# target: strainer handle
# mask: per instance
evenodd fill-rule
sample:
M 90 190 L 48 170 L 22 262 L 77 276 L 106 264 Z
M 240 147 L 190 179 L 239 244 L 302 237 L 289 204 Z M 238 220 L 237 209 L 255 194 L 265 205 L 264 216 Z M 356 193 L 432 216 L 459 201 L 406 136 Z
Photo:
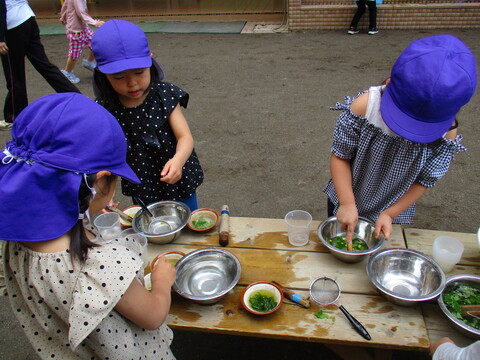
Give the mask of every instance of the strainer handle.
M 359 334 L 367 340 L 371 340 L 371 337 L 367 330 L 364 328 L 362 324 L 351 315 L 350 314 L 343 306 L 344 305 L 340 305 L 339 308 L 344 314 Z

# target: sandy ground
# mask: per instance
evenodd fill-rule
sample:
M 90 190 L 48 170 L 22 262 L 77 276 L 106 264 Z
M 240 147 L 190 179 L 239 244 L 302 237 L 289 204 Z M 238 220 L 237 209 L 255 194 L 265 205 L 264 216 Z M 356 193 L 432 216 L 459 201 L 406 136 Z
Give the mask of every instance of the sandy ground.
M 338 113 L 329 110 L 336 102 L 378 83 L 388 77 L 393 62 L 405 47 L 414 39 L 446 31 L 382 31 L 376 36 L 358 35 L 349 37 L 342 31 L 310 31 L 276 34 L 233 35 L 219 34 L 148 34 L 152 51 L 165 68 L 167 80 L 190 92 L 191 100 L 185 113 L 196 141 L 196 149 L 205 172 L 205 183 L 198 189 L 199 206 L 220 209 L 223 204 L 229 205 L 232 216 L 281 218 L 292 209 L 307 209 L 317 221 L 326 218 L 326 196 L 321 192 L 329 177 L 328 159 L 332 132 Z M 459 154 L 447 175 L 418 202 L 415 227 L 449 231 L 474 232 L 480 226 L 479 183 L 479 140 L 475 114 L 480 110 L 479 92 L 459 115 L 460 129 L 469 152 Z M 173 347 L 180 359 L 216 359 L 265 358 L 265 354 L 252 355 L 252 349 L 278 349 L 281 358 L 309 358 L 321 353 L 333 357 L 321 345 L 296 343 L 179 333 Z M 0 359 L 35 359 L 33 353 L 10 313 L 7 299 L 0 299 Z M 67 43 L 65 36 L 49 36 L 42 39 L 51 60 L 62 68 L 66 59 Z M 51 92 L 47 83 L 29 66 L 28 75 L 30 101 Z M 461 38 L 480 59 L 480 36 L 477 30 L 452 30 L 448 32 Z M 81 79 L 79 87 L 84 94 L 92 96 L 90 71 L 78 66 L 75 72 Z M 0 99 L 5 97 L 4 77 L 0 81 Z M 0 132 L 0 144 L 9 139 L 9 132 Z M 125 207 L 131 202 L 119 194 L 118 198 Z M 218 344 L 205 351 L 204 343 Z M 186 348 L 194 352 L 187 355 Z

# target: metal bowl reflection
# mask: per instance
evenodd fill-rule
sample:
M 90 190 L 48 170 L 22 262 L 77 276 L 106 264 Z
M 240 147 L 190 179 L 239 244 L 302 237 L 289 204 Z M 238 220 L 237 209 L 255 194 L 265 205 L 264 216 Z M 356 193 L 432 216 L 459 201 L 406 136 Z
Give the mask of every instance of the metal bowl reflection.
M 360 217 L 354 230 L 354 236 L 364 241 L 367 245 L 368 249 L 364 251 L 352 252 L 339 249 L 330 243 L 329 240 L 338 236 L 345 237 L 346 231 L 341 229 L 341 225 L 335 216 L 328 218 L 319 225 L 317 232 L 322 244 L 328 248 L 332 255 L 345 262 L 352 263 L 360 262 L 366 257 L 379 250 L 382 246 L 384 242 L 384 238 L 382 234 L 377 240 L 374 235 L 374 224 L 367 219 Z
M 390 301 L 397 304 L 405 306 L 413 305 L 419 302 L 434 299 L 440 294 L 445 286 L 445 274 L 438 264 L 424 254 L 414 250 L 393 248 L 382 250 L 372 255 L 369 260 L 367 266 L 367 273 L 371 281 L 384 296 Z
M 220 301 L 238 283 L 241 273 L 241 267 L 240 263 L 236 257 L 226 250 L 215 248 L 207 248 L 194 251 L 186 255 L 179 260 L 176 266 L 177 276 L 173 288 L 179 295 L 185 298 L 201 304 L 210 304 Z
M 480 330 L 468 325 L 464 322 L 456 318 L 449 310 L 446 305 L 444 301 L 443 296 L 451 290 L 456 288 L 461 285 L 464 285 L 474 287 L 477 289 L 480 289 L 480 276 L 461 274 L 463 275 L 455 275 L 451 276 L 446 280 L 446 284 L 444 289 L 441 294 L 438 298 L 438 303 L 440 307 L 443 312 L 458 331 L 471 338 L 476 339 L 480 339 Z
M 169 243 L 175 239 L 186 225 L 190 217 L 190 210 L 188 206 L 182 202 L 170 201 L 161 201 L 147 205 L 147 207 L 153 215 L 153 218 L 146 212 L 142 209 L 135 214 L 132 224 L 132 228 L 138 233 L 148 238 L 149 241 L 154 243 L 161 244 Z

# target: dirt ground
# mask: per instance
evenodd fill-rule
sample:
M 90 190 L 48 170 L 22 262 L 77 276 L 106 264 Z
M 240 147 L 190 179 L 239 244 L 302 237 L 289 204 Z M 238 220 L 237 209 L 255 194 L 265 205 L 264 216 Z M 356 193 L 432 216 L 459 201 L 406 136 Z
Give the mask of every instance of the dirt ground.
M 186 114 L 196 142 L 196 149 L 205 172 L 205 181 L 198 191 L 199 206 L 220 209 L 223 204 L 229 204 L 231 216 L 282 218 L 291 209 L 302 209 L 310 212 L 315 220 L 326 219 L 326 196 L 321 192 L 329 178 L 329 153 L 332 132 L 338 113 L 328 109 L 338 102 L 386 79 L 398 54 L 414 39 L 447 31 L 395 31 L 391 30 L 371 36 L 364 34 L 348 37 L 344 31 L 313 31 L 276 34 L 148 34 L 152 51 L 165 69 L 166 80 L 190 92 L 191 99 Z M 414 227 L 449 231 L 474 232 L 480 227 L 479 182 L 480 141 L 475 121 L 480 110 L 479 91 L 459 115 L 459 128 L 469 152 L 458 154 L 448 174 L 419 201 Z M 174 347 L 180 359 L 222 359 L 261 358 L 251 354 L 254 348 L 279 349 L 281 358 L 309 358 L 323 350 L 326 358 L 336 359 L 319 345 L 247 339 L 245 343 L 230 337 L 208 335 L 207 341 L 201 335 L 180 333 Z M 0 359 L 35 359 L 34 355 L 8 310 L 7 299 L 1 299 L 0 322 Z M 67 42 L 66 36 L 46 36 L 41 39 L 52 61 L 62 69 L 66 60 Z M 31 101 L 52 91 L 30 65 L 28 69 L 29 94 Z M 462 39 L 480 60 L 480 37 L 478 29 L 448 31 Z M 80 77 L 79 89 L 88 96 L 93 96 L 90 71 L 78 66 L 74 72 Z M 0 80 L 0 100 L 6 95 L 3 75 Z M 0 144 L 9 139 L 9 132 L 0 132 Z M 185 355 L 185 348 L 198 350 L 195 355 Z M 122 205 L 129 206 L 130 200 L 119 195 Z M 203 346 L 207 343 L 213 344 L 208 352 Z M 6 349 L 15 345 L 14 354 Z M 239 344 L 248 344 L 249 351 L 243 348 Z

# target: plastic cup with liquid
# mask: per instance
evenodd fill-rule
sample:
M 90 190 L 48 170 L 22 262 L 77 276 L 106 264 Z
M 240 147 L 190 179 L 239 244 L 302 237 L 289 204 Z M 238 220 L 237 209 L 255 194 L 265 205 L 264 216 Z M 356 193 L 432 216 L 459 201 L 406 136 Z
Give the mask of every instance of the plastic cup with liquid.
M 459 262 L 463 254 L 464 248 L 463 243 L 459 240 L 455 238 L 448 236 L 440 236 L 435 239 L 433 245 L 432 254 L 433 258 L 440 266 L 443 270 L 447 273 L 453 270 L 454 266 Z
M 286 214 L 285 221 L 287 225 L 288 231 L 288 240 L 291 245 L 296 246 L 303 246 L 307 244 L 309 240 L 310 227 L 312 220 L 312 216 L 308 212 L 301 210 L 293 210 Z
M 107 241 L 115 238 L 119 236 L 121 232 L 120 218 L 118 214 L 113 212 L 104 213 L 95 218 L 94 222 L 94 226 L 96 227 L 100 234 L 103 239 Z

